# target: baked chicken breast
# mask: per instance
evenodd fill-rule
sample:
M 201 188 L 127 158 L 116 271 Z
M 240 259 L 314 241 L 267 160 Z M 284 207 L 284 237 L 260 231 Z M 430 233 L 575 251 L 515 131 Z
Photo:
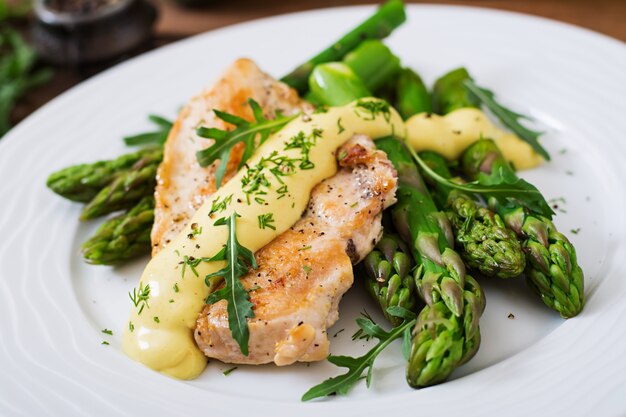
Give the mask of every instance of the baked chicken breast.
M 195 131 L 200 126 L 224 129 L 234 128 L 215 116 L 213 109 L 221 110 L 252 121 L 253 116 L 248 104 L 248 99 L 252 98 L 260 104 L 267 118 L 273 118 L 278 111 L 286 115 L 311 109 L 310 105 L 300 99 L 296 91 L 261 71 L 255 63 L 248 59 L 238 59 L 211 88 L 191 99 L 180 113 L 169 135 L 164 148 L 164 157 L 157 174 L 155 220 L 151 235 L 153 250 L 153 255 L 168 244 L 185 226 L 196 211 L 216 189 L 215 178 L 217 162 L 207 167 L 201 167 L 196 160 L 196 152 L 210 146 L 214 141 L 197 136 Z M 243 152 L 242 144 L 238 144 L 232 149 L 224 182 L 228 181 L 236 172 Z
M 248 357 L 242 354 L 229 329 L 225 300 L 206 306 L 198 318 L 194 337 L 200 349 L 209 357 L 232 363 L 289 365 L 297 361 L 316 361 L 325 359 L 329 352 L 329 342 L 326 331 L 338 318 L 338 305 L 343 295 L 353 284 L 353 266 L 370 252 L 382 234 L 382 211 L 395 201 L 396 172 L 384 152 L 376 150 L 373 140 L 358 134 L 337 151 L 340 169 L 334 176 L 325 180 L 313 189 L 306 211 L 296 224 L 254 254 L 259 267 L 242 278 L 243 285 L 249 291 L 255 317 L 248 320 L 250 335 Z

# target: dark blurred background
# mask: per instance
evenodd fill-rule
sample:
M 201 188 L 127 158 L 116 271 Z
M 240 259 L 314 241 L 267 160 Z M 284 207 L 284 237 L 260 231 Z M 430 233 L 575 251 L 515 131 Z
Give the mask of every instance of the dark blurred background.
M 51 10 L 42 10 L 28 0 L 0 0 L 0 54 L 0 120 L 4 111 L 9 126 L 14 125 L 57 95 L 95 74 L 141 53 L 192 35 L 240 22 L 286 13 L 329 7 L 380 3 L 380 1 L 354 0 L 275 0 L 271 1 L 241 0 L 88 0 L 89 8 L 83 0 L 37 0 Z M 626 42 L 626 0 L 484 0 L 446 1 L 432 0 L 428 3 L 477 6 L 525 13 L 554 19 L 584 27 Z M 126 9 L 124 14 L 135 19 L 136 33 L 122 33 L 127 44 L 121 49 L 111 49 L 110 38 L 115 26 L 108 23 L 103 38 L 102 30 L 93 28 L 95 20 L 78 22 L 79 27 L 88 27 L 89 32 L 81 32 L 81 38 L 89 38 L 89 44 L 84 46 L 81 53 L 66 48 L 59 54 L 59 43 L 67 43 L 67 22 L 49 13 L 66 9 L 72 11 L 93 8 L 114 9 L 133 1 L 132 9 Z M 34 48 L 32 63 L 16 56 L 7 37 L 6 32 L 17 33 L 24 41 L 26 46 Z M 16 71 L 21 78 L 16 81 L 2 75 L 3 60 L 5 68 L 8 55 L 20 69 Z M 94 50 L 109 56 L 89 56 Z M 76 23 L 70 23 L 70 27 L 77 28 Z M 411 1 L 405 3 L 421 3 Z

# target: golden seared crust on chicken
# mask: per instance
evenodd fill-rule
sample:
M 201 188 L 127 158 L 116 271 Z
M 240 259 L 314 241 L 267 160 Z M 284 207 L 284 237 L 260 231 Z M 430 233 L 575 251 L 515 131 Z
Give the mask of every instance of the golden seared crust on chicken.
M 170 133 L 164 148 L 164 157 L 157 174 L 155 220 L 151 235 L 154 254 L 167 245 L 184 227 L 190 218 L 210 195 L 215 192 L 215 176 L 216 164 L 206 167 L 200 167 L 195 157 L 196 152 L 209 146 L 214 141 L 198 137 L 195 132 L 196 128 L 203 126 L 224 129 L 232 127 L 216 117 L 213 110 L 218 109 L 253 121 L 253 116 L 247 102 L 250 97 L 258 102 L 264 110 L 265 117 L 273 118 L 278 110 L 284 114 L 291 114 L 309 106 L 298 97 L 294 90 L 263 72 L 250 59 L 238 59 L 211 88 L 192 99 L 180 113 Z M 235 174 L 242 155 L 243 147 L 239 144 L 233 148 L 224 179 L 224 183 Z
M 352 266 L 370 252 L 382 233 L 381 219 L 383 209 L 395 202 L 396 172 L 384 153 L 376 150 L 371 139 L 360 135 L 353 138 L 338 150 L 340 168 L 336 175 L 317 185 L 313 190 L 306 211 L 298 222 L 255 254 L 259 268 L 251 271 L 241 279 L 244 287 L 249 290 L 255 316 L 248 321 L 250 335 L 248 357 L 242 354 L 229 329 L 225 300 L 206 306 L 198 318 L 195 334 L 196 343 L 207 356 L 232 363 L 289 365 L 297 361 L 315 361 L 325 359 L 329 352 L 329 343 L 326 331 L 338 318 L 338 303 L 353 282 Z

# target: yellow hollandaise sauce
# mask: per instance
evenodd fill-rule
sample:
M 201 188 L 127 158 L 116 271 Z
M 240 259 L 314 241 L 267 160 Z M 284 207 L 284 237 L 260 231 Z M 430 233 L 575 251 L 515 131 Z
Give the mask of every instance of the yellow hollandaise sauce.
M 543 159 L 530 146 L 515 135 L 502 130 L 492 123 L 481 110 L 473 108 L 461 108 L 443 116 L 432 114 L 423 113 L 413 116 L 406 122 L 407 134 L 407 142 L 418 151 L 427 150 L 438 152 L 449 160 L 457 159 L 468 146 L 481 137 L 494 140 L 506 159 L 513 164 L 516 169 L 528 169 L 539 165 Z
M 199 375 L 206 366 L 206 358 L 196 345 L 192 333 L 199 313 L 212 289 L 206 285 L 204 277 L 225 267 L 224 261 L 203 261 L 195 263 L 189 261 L 212 257 L 220 251 L 227 241 L 228 227 L 214 225 L 217 219 L 230 216 L 234 211 L 241 216 L 236 221 L 237 238 L 241 245 L 256 252 L 290 227 L 300 218 L 308 203 L 311 191 L 321 181 L 334 175 L 337 171 L 336 150 L 358 132 L 374 138 L 393 135 L 405 138 L 405 126 L 400 116 L 383 101 L 371 98 L 359 100 L 343 107 L 330 108 L 327 112 L 296 118 L 261 145 L 244 168 L 207 200 L 195 214 L 181 233 L 148 263 L 135 290 L 135 301 L 123 339 L 123 350 L 133 359 L 153 369 L 176 378 L 191 379 Z M 261 227 L 268 224 L 273 227 Z

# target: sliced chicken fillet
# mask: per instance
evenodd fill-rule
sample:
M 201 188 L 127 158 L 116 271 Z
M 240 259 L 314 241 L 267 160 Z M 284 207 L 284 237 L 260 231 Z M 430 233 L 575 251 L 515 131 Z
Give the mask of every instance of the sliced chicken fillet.
M 308 206 L 301 219 L 290 229 L 279 236 L 255 254 L 259 268 L 251 271 L 241 279 L 244 287 L 249 290 L 255 317 L 248 320 L 250 335 L 248 357 L 242 354 L 229 329 L 225 301 L 206 306 L 198 318 L 195 334 L 196 343 L 207 356 L 231 363 L 289 365 L 297 361 L 315 361 L 325 359 L 329 352 L 329 342 L 326 331 L 338 318 L 338 306 L 342 296 L 353 284 L 352 266 L 369 253 L 382 234 L 381 218 L 383 209 L 395 202 L 396 172 L 384 153 L 376 150 L 371 139 L 358 134 L 338 150 L 340 168 L 336 175 L 320 183 L 313 189 Z
M 253 121 L 253 116 L 247 102 L 250 97 L 258 102 L 264 110 L 265 117 L 273 118 L 278 111 L 288 115 L 311 107 L 301 100 L 295 91 L 262 71 L 250 59 L 238 59 L 211 88 L 192 99 L 180 113 L 165 144 L 163 161 L 159 168 L 157 177 L 155 219 L 151 235 L 154 254 L 167 245 L 184 227 L 191 217 L 210 195 L 215 192 L 215 172 L 217 163 L 207 167 L 200 167 L 196 159 L 196 152 L 211 145 L 214 141 L 198 137 L 195 132 L 196 128 L 202 126 L 229 129 L 233 127 L 216 117 L 213 110 L 218 109 Z M 243 148 L 240 143 L 233 148 L 224 181 L 228 180 L 235 174 L 242 155 Z

